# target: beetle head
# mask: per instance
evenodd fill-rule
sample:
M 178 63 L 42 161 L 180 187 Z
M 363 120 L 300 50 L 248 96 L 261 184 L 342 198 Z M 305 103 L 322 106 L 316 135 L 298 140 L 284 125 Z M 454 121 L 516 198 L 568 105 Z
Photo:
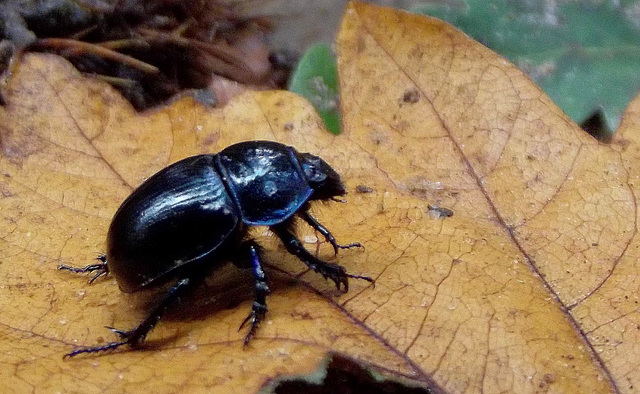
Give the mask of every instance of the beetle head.
M 299 160 L 306 179 L 314 192 L 311 199 L 318 200 L 325 200 L 337 196 L 341 196 L 346 194 L 346 190 L 342 182 L 338 173 L 334 170 L 321 158 L 308 153 L 300 153 Z

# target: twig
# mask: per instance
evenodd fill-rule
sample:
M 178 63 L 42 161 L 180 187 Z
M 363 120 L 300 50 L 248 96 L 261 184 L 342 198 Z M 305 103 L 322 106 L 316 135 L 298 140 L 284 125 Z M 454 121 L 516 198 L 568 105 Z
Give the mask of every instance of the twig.
M 139 39 L 132 38 L 126 39 L 107 41 L 105 41 L 95 44 L 101 47 L 113 50 L 120 50 L 126 48 L 134 48 L 132 47 L 141 48 L 148 48 L 151 46 L 147 41 Z
M 143 28 L 141 28 L 137 31 L 149 40 L 163 43 L 170 43 L 179 46 L 189 48 L 194 48 L 213 56 L 208 61 L 221 72 L 221 74 L 240 81 L 248 82 L 255 79 L 255 75 L 251 69 L 240 55 L 234 50 L 221 45 L 218 45 L 183 37 L 178 35 L 165 33 Z
M 91 73 L 84 73 L 85 75 L 107 82 L 114 86 L 119 86 L 125 88 L 130 88 L 138 83 L 134 80 L 125 78 L 120 78 L 106 75 Z
M 155 74 L 159 73 L 159 68 L 131 57 L 101 46 L 96 44 L 71 39 L 53 38 L 47 38 L 45 39 L 40 39 L 35 42 L 34 46 L 42 48 L 67 49 L 70 49 L 81 52 L 86 52 L 94 54 L 103 58 L 111 60 L 125 64 L 137 69 L 145 73 L 151 74 Z

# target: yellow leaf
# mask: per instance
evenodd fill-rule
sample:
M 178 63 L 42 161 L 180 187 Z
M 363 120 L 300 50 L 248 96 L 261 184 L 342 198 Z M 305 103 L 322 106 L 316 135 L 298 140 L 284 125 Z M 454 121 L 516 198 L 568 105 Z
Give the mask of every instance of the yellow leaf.
M 0 308 L 0 388 L 4 391 L 59 391 L 254 392 L 276 376 L 311 374 L 329 351 L 343 353 L 391 376 L 400 376 L 453 392 L 590 392 L 631 391 L 640 384 L 638 293 L 637 205 L 640 99 L 632 104 L 612 145 L 599 144 L 570 121 L 533 83 L 511 64 L 441 21 L 355 2 L 348 6 L 338 42 L 344 134 L 335 138 L 322 129 L 321 120 L 305 100 L 286 92 L 244 93 L 222 109 L 209 110 L 187 98 L 151 113 L 139 115 L 109 87 L 81 76 L 67 63 L 54 56 L 28 55 L 9 86 L 6 106 L 0 109 Z M 362 241 L 366 250 L 342 250 L 337 260 L 351 273 L 375 277 L 375 289 L 362 281 L 351 281 L 351 291 L 343 295 L 284 251 L 283 247 L 262 229 L 252 232 L 264 247 L 273 293 L 268 299 L 269 315 L 248 349 L 242 347 L 244 332 L 236 329 L 249 311 L 252 298 L 250 274 L 226 265 L 211 276 L 206 285 L 152 330 L 144 350 L 88 355 L 64 361 L 61 356 L 75 347 L 114 340 L 104 325 L 127 329 L 137 325 L 156 298 L 154 293 L 123 295 L 111 277 L 88 286 L 86 278 L 55 270 L 57 264 L 86 265 L 102 250 L 111 215 L 137 184 L 166 165 L 193 154 L 212 152 L 247 138 L 276 140 L 324 157 L 341 174 L 349 192 L 348 204 L 319 204 L 313 210 L 342 243 Z M 332 259 L 331 248 L 322 243 L 319 256 Z M 300 225 L 300 238 L 312 240 L 314 233 Z
M 381 191 L 382 214 L 404 243 L 397 243 L 402 256 L 386 268 L 369 300 L 372 309 L 354 314 L 375 332 L 390 332 L 389 343 L 452 392 L 527 392 L 549 389 L 556 392 L 601 392 L 632 389 L 640 384 L 638 341 L 638 278 L 635 186 L 638 152 L 631 141 L 621 151 L 619 138 L 610 146 L 599 144 L 573 123 L 516 67 L 442 21 L 356 2 L 349 4 L 338 43 L 345 136 L 375 165 L 376 171 L 353 165 L 347 175 Z M 427 203 L 453 209 L 454 217 L 439 221 L 427 217 Z
M 85 356 L 63 361 L 62 356 L 78 345 L 89 346 L 116 339 L 104 326 L 130 329 L 140 321 L 155 298 L 153 294 L 122 295 L 111 277 L 88 286 L 86 278 L 55 270 L 59 263 L 83 267 L 103 251 L 106 231 L 113 213 L 135 185 L 170 163 L 196 153 L 215 152 L 232 143 L 248 139 L 274 139 L 321 155 L 333 150 L 338 139 L 321 129 L 322 122 L 308 102 L 288 92 L 247 93 L 220 110 L 208 110 L 187 98 L 154 113 L 138 115 L 109 86 L 81 77 L 66 60 L 46 55 L 28 55 L 12 80 L 7 107 L 0 109 L 2 153 L 0 157 L 0 217 L 2 221 L 0 279 L 0 334 L 1 391 L 109 391 L 113 392 L 151 390 L 159 392 L 191 391 L 242 392 L 258 390 L 273 375 L 311 373 L 330 349 L 358 355 L 361 359 L 410 374 L 410 361 L 387 349 L 385 343 L 371 336 L 366 327 L 353 321 L 349 299 L 372 292 L 367 281 L 351 281 L 351 293 L 342 296 L 314 273 L 304 275 L 324 294 L 290 280 L 290 275 L 271 273 L 273 295 L 268 299 L 269 314 L 249 348 L 243 349 L 244 332 L 237 328 L 251 308 L 252 276 L 227 267 L 213 275 L 206 289 L 200 291 L 191 303 L 182 303 L 178 315 L 164 319 L 151 334 L 147 343 L 152 351 L 137 351 Z M 265 245 L 267 262 L 294 274 L 303 273 L 303 267 L 270 237 L 257 232 L 258 239 Z M 368 274 L 363 253 L 356 250 L 342 251 L 341 259 L 351 272 Z M 353 204 L 333 204 L 332 210 L 319 210 L 321 220 L 326 212 L 345 217 L 354 209 Z M 336 227 L 327 223 L 344 242 L 357 235 L 349 231 L 349 220 Z M 339 153 L 330 155 L 338 163 Z

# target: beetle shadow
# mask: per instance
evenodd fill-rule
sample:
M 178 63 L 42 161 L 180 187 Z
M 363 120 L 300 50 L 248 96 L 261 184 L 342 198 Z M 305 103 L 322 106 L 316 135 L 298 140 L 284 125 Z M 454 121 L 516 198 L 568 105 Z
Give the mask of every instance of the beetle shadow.
M 226 263 L 208 274 L 205 282 L 171 306 L 159 323 L 175 321 L 186 322 L 206 319 L 226 310 L 233 310 L 241 304 L 254 299 L 254 280 L 250 270 L 238 268 L 231 263 Z M 162 286 L 140 292 L 130 298 L 131 307 L 143 316 L 147 316 L 158 304 L 176 280 L 171 280 Z M 278 269 L 267 269 L 269 277 L 269 286 L 272 292 L 276 292 L 280 289 L 295 285 L 299 280 L 287 273 Z M 185 332 L 181 330 L 175 334 L 146 340 L 139 350 L 156 350 L 173 342 L 183 336 Z M 251 308 L 247 308 L 247 315 Z M 237 321 L 239 326 L 241 321 Z
M 254 300 L 254 279 L 250 269 L 242 269 L 229 262 L 222 264 L 206 274 L 204 283 L 172 305 L 162 318 L 161 323 L 174 321 L 187 322 L 207 319 L 221 312 L 238 308 L 240 304 Z M 273 263 L 287 258 L 287 252 L 281 247 L 280 253 L 267 257 L 264 262 L 271 294 L 292 286 L 301 286 L 326 298 L 332 298 L 344 294 L 344 290 L 339 290 L 329 281 L 308 269 L 293 274 L 289 271 L 294 267 L 299 266 L 300 262 L 294 261 L 292 265 Z M 172 279 L 166 284 L 160 287 L 141 292 L 131 299 L 132 307 L 140 312 L 145 316 L 155 308 L 176 280 Z M 138 350 L 145 351 L 161 350 L 188 333 L 188 329 L 182 329 L 173 334 L 146 340 Z M 247 307 L 246 313 L 250 313 L 250 307 Z M 239 319 L 238 326 L 243 322 Z
M 232 263 L 228 263 L 209 274 L 204 284 L 200 286 L 182 300 L 181 304 L 177 304 L 167 313 L 166 321 L 185 321 L 202 320 L 215 315 L 223 311 L 236 309 L 243 303 L 254 300 L 254 280 L 250 270 L 237 268 Z M 269 286 L 272 292 L 277 291 L 284 286 L 291 285 L 292 279 L 289 275 L 268 270 L 269 280 Z

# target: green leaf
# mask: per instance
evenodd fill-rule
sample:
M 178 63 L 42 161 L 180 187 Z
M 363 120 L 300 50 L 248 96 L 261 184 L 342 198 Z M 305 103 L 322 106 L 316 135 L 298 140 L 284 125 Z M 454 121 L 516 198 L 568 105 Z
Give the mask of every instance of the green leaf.
M 311 47 L 302 58 L 293 74 L 289 84 L 289 90 L 305 97 L 312 103 L 324 121 L 328 130 L 335 134 L 339 134 L 341 129 L 341 119 L 339 110 L 338 79 L 336 61 L 329 44 L 319 43 Z
M 588 2 L 560 0 L 556 2 L 538 2 L 499 0 L 464 0 L 453 6 L 421 5 L 411 11 L 432 15 L 452 23 L 463 31 L 507 58 L 524 70 L 576 123 L 581 124 L 595 113 L 601 112 L 610 130 L 615 130 L 619 124 L 621 115 L 631 99 L 640 92 L 640 23 L 638 19 L 639 1 L 614 1 Z

